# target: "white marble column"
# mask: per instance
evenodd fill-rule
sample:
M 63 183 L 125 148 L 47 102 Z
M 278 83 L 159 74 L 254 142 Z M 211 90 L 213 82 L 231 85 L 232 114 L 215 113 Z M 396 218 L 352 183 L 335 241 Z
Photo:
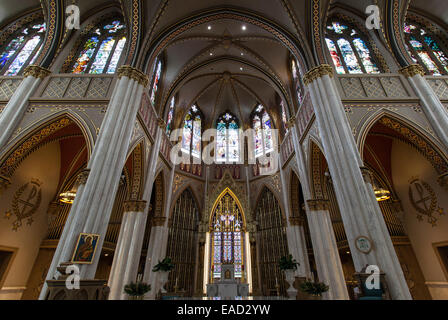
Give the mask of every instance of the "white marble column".
M 448 112 L 445 108 L 436 94 L 424 77 L 425 75 L 424 69 L 420 65 L 414 64 L 401 69 L 400 73 L 407 77 L 414 90 L 420 99 L 423 106 L 423 111 L 439 139 L 440 139 L 446 148 L 448 148 Z
M 356 271 L 360 271 L 366 264 L 378 266 L 386 274 L 386 278 L 393 299 L 412 299 L 382 214 L 371 187 L 365 183 L 360 169 L 363 164 L 354 139 L 350 125 L 346 116 L 342 102 L 333 79 L 333 68 L 328 65 L 321 65 L 308 72 L 304 78 L 304 82 L 308 86 L 315 111 L 316 119 L 321 137 L 325 156 L 328 164 L 346 233 Z M 367 237 L 370 241 L 372 249 L 368 252 L 363 252 L 357 247 L 356 242 L 359 236 Z
M 88 166 L 90 173 L 82 192 L 78 192 L 71 209 L 60 240 L 47 275 L 47 280 L 51 279 L 58 265 L 63 262 L 67 262 L 71 260 L 77 239 L 81 232 L 100 235 L 97 246 L 97 252 L 91 264 L 79 265 L 81 279 L 93 279 L 95 274 L 113 206 L 123 168 L 126 161 L 126 157 L 143 91 L 149 82 L 146 75 L 136 69 L 129 66 L 121 66 L 118 71 L 118 80 L 115 87 L 92 154 Z M 48 287 L 44 285 L 39 298 L 44 299 Z
M 315 257 L 317 270 L 319 277 L 319 281 L 324 283 L 329 286 L 329 291 L 323 295 L 325 298 L 331 300 L 348 300 L 349 298 L 343 271 L 331 220 L 328 209 L 328 200 L 308 200 L 306 205 L 307 207 L 307 217 L 313 245 L 313 250 Z
M 157 294 L 160 289 L 159 277 L 159 273 L 152 271 L 153 267 L 161 260 L 165 258 L 167 248 L 168 234 L 169 231 L 168 226 L 168 218 L 170 214 L 172 195 L 172 189 L 175 170 L 175 166 L 173 165 L 167 187 L 167 195 L 165 201 L 165 207 L 164 216 L 160 217 L 153 217 L 153 221 L 147 252 L 147 259 L 144 270 L 143 281 L 151 285 L 151 291 L 145 296 L 149 299 L 155 299 Z
M 282 194 L 283 207 L 284 207 L 287 225 L 286 230 L 289 252 L 293 257 L 299 264 L 298 268 L 296 271 L 296 276 L 301 277 L 310 278 L 310 268 L 308 256 L 305 239 L 301 225 L 300 221 L 297 217 L 293 217 L 290 211 L 291 207 L 289 193 L 290 195 L 290 190 L 288 190 L 287 185 L 285 178 L 284 172 L 281 166 L 282 161 L 279 159 L 280 166 L 279 166 Z
M 117 242 L 113 261 L 108 283 L 109 288 L 110 286 L 109 300 L 127 299 L 124 290 L 124 286 L 132 282 L 136 282 L 136 275 L 141 252 L 141 245 L 143 241 L 145 230 L 147 216 L 146 207 L 147 201 L 128 200 L 124 204 L 124 211 L 121 223 L 119 237 Z
M 0 115 L 0 151 L 4 148 L 14 131 L 22 120 L 23 116 L 27 109 L 29 98 L 34 92 L 43 79 L 51 73 L 49 70 L 35 65 L 31 65 L 25 68 L 24 75 L 25 77 L 9 100 L 6 106 Z

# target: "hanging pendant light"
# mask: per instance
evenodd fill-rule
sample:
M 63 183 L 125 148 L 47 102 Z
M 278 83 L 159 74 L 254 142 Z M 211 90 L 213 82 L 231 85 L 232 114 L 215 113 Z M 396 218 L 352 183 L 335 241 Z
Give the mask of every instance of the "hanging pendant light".
M 391 194 L 389 190 L 382 188 L 376 188 L 375 186 L 374 191 L 374 193 L 377 200 L 379 202 L 387 200 L 391 198 Z
M 61 203 L 68 204 L 73 204 L 74 200 L 76 196 L 76 192 L 74 191 L 68 191 L 59 194 L 59 200 Z

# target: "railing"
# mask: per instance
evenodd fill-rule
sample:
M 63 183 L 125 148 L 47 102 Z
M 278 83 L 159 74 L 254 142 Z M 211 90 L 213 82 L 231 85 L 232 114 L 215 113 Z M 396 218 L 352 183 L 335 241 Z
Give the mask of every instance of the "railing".
M 336 81 L 342 100 L 382 100 L 399 99 L 403 100 L 410 99 L 418 99 L 405 77 L 399 74 L 362 74 L 358 75 L 350 74 L 348 75 L 336 75 Z
M 311 98 L 309 93 L 307 93 L 297 113 L 296 117 L 297 121 L 298 131 L 299 141 L 305 133 L 307 129 L 309 126 L 314 114 L 314 109 L 312 105 Z
M 289 131 L 285 136 L 281 145 L 280 150 L 281 152 L 282 166 L 285 164 L 292 154 L 294 150 L 293 140 L 291 131 Z
M 6 101 L 10 99 L 13 94 L 17 89 L 21 82 L 24 78 L 23 76 L 0 76 L 0 100 L 2 100 Z
M 170 141 L 168 136 L 164 133 L 162 133 L 162 136 L 160 148 L 160 152 L 163 157 L 167 163 L 172 163 L 170 157 L 170 155 L 172 147 L 171 141 Z
M 425 77 L 431 87 L 439 98 L 441 100 L 448 100 L 448 76 L 427 76 Z
M 154 143 L 157 127 L 157 115 L 152 105 L 151 104 L 148 96 L 147 93 L 143 93 L 142 98 L 141 104 L 139 110 L 139 115 L 143 122 L 146 128 L 145 128 L 147 132 Z
M 110 99 L 113 88 L 112 84 L 114 79 L 114 75 L 103 74 L 99 75 L 83 74 L 53 74 L 44 79 L 44 80 L 34 96 L 35 98 L 54 99 L 62 100 L 67 99 L 105 100 Z

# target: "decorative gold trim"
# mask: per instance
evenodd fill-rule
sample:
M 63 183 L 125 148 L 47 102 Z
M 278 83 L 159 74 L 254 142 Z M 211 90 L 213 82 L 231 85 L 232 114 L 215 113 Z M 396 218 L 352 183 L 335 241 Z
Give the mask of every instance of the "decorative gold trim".
M 290 225 L 293 226 L 302 226 L 304 221 L 305 220 L 301 217 L 290 217 L 289 220 Z
M 310 199 L 312 200 L 307 200 L 308 206 L 311 211 L 329 210 L 329 201 L 325 199 Z
M 41 67 L 37 65 L 28 65 L 24 70 L 24 76 L 26 77 L 31 76 L 35 78 L 43 79 L 52 73 L 51 72 L 51 71 L 45 68 Z
M 86 184 L 88 178 L 90 173 L 90 169 L 85 169 L 81 171 L 77 178 L 76 183 L 78 186 L 82 184 Z
M 124 212 L 144 212 L 147 204 L 147 201 L 141 200 L 128 200 L 130 201 L 125 201 L 123 205 L 124 209 Z
M 293 116 L 287 121 L 287 128 L 293 128 L 295 126 L 296 118 L 297 117 Z
M 166 219 L 166 217 L 153 217 L 152 222 L 152 226 L 164 226 Z
M 149 80 L 148 76 L 141 71 L 135 68 L 128 65 L 126 65 L 120 67 L 117 72 L 118 78 L 125 76 L 136 81 L 141 85 L 145 87 L 147 87 Z
M 421 66 L 417 64 L 413 64 L 406 67 L 400 69 L 399 72 L 400 73 L 407 77 L 412 77 L 416 75 L 418 75 L 425 76 L 425 72 L 422 66 Z
M 334 72 L 332 67 L 327 64 L 323 64 L 319 66 L 314 68 L 313 68 L 304 75 L 303 80 L 306 86 L 310 84 L 317 79 L 326 75 L 327 75 L 332 78 L 334 76 Z

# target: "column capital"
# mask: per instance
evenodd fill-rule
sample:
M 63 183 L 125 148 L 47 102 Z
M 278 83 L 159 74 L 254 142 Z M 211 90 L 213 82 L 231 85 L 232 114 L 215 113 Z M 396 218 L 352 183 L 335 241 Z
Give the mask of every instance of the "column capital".
M 124 212 L 144 212 L 147 204 L 147 201 L 141 200 L 127 200 L 129 201 L 125 201 L 123 205 L 124 209 Z
M 441 186 L 446 190 L 448 191 L 448 172 L 445 172 L 445 173 L 439 176 L 437 180 L 440 185 Z
M 90 169 L 85 169 L 81 171 L 78 176 L 76 182 L 77 185 L 86 184 L 88 178 L 90 173 Z
M 153 217 L 152 220 L 152 226 L 164 226 L 166 219 L 165 217 Z
M 329 201 L 325 199 L 310 199 L 312 200 L 307 200 L 308 206 L 311 211 L 329 210 Z
M 166 123 L 162 118 L 158 118 L 157 121 L 159 128 L 164 129 L 166 128 Z
M 405 76 L 408 77 L 412 77 L 419 74 L 420 75 L 423 77 L 424 75 L 425 77 L 425 72 L 422 66 L 421 66 L 417 64 L 414 64 L 410 65 L 400 69 L 399 72 Z
M 302 226 L 304 221 L 303 217 L 298 216 L 300 217 L 294 216 L 296 217 L 289 217 L 289 222 L 291 226 Z
M 118 76 L 118 78 L 125 76 L 136 81 L 141 85 L 144 87 L 148 86 L 149 80 L 148 76 L 141 71 L 135 68 L 128 65 L 124 65 L 119 68 L 117 72 Z
M 330 65 L 326 64 L 321 65 L 313 68 L 304 75 L 303 80 L 306 86 L 307 85 L 308 85 L 317 79 L 324 76 L 324 75 L 328 75 L 329 77 L 333 77 L 334 73 L 333 69 Z
M 370 169 L 366 167 L 360 167 L 361 172 L 365 183 L 369 183 L 373 185 L 373 177 L 372 173 Z
M 24 71 L 24 75 L 25 77 L 32 76 L 32 77 L 42 79 L 46 77 L 50 74 L 51 74 L 51 71 L 45 68 L 41 67 L 37 65 L 30 65 L 26 67 Z

